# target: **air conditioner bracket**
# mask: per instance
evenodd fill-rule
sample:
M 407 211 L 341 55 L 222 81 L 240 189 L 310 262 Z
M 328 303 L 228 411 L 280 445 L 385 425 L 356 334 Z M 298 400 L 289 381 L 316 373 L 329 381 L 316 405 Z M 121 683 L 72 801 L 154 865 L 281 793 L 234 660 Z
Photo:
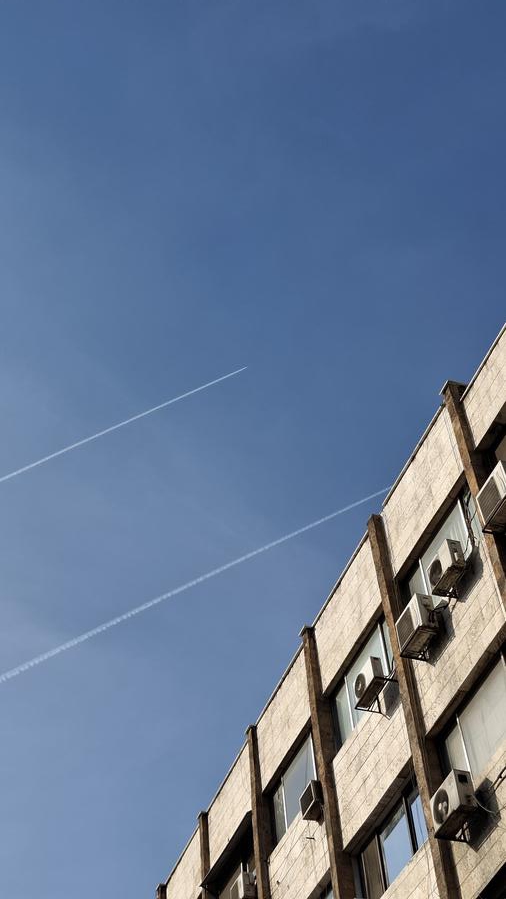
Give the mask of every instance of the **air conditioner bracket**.
M 377 677 L 377 680 L 380 680 L 382 685 L 378 695 L 369 706 L 361 705 L 359 700 L 355 705 L 355 709 L 358 710 L 378 713 L 382 715 L 384 714 L 381 710 L 379 700 L 379 695 L 384 689 L 387 683 L 392 682 L 398 682 L 398 680 L 395 676 L 395 667 L 390 674 L 386 676 Z
M 428 662 L 429 658 L 428 648 L 427 646 L 419 651 L 411 651 L 408 649 L 403 650 L 400 654 L 402 658 L 403 658 Z
M 452 834 L 445 836 L 436 835 L 436 839 L 447 842 L 457 842 L 469 844 L 469 840 L 466 833 L 466 824 L 461 829 L 454 834 Z

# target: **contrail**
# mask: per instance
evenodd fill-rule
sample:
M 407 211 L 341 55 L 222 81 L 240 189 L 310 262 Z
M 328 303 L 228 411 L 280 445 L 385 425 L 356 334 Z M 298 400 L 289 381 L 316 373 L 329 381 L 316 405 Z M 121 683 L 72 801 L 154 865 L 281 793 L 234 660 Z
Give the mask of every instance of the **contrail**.
M 0 483 L 4 482 L 41 465 L 55 458 L 71 451 L 142 418 L 169 406 L 234 376 L 246 370 L 247 366 L 245 366 L 206 383 L 162 403 L 146 410 L 76 442 L 7 474 L 0 476 Z
M 122 614 L 76 637 L 1 674 L 0 679 L 1 684 L 58 655 L 69 650 L 165 601 L 174 597 L 220 574 L 323 524 L 338 516 L 387 492 L 391 487 L 387 487 L 354 502 L 281 537 L 201 575 Z

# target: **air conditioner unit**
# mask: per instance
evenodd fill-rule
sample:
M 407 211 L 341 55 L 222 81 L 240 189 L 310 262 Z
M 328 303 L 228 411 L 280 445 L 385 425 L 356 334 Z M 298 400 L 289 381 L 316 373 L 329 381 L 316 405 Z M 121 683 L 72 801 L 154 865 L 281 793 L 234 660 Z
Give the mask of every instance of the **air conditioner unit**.
M 361 671 L 356 677 L 354 685 L 354 689 L 357 705 L 361 708 L 369 708 L 377 698 L 385 683 L 381 659 L 378 657 L 370 656 Z
M 430 800 L 431 811 L 434 827 L 434 835 L 440 839 L 451 839 L 455 838 L 477 806 L 470 773 L 462 770 L 453 769 Z
M 433 595 L 447 596 L 456 585 L 466 568 L 466 562 L 461 544 L 458 540 L 445 539 L 439 548 L 429 567 L 428 573 L 431 589 Z
M 255 880 L 255 876 L 246 871 L 242 871 L 237 879 L 232 885 L 230 889 L 230 899 L 255 899 L 257 893 Z
M 484 525 L 484 530 L 495 532 L 502 532 L 506 531 L 506 463 L 500 460 L 477 495 L 477 503 Z
M 308 820 L 318 820 L 321 818 L 323 809 L 323 794 L 320 781 L 316 780 L 311 780 L 305 789 L 299 800 L 303 819 Z
M 420 654 L 427 646 L 433 635 L 437 633 L 439 628 L 434 611 L 434 604 L 431 596 L 417 593 L 413 595 L 410 601 L 396 622 L 397 635 L 401 654 L 414 655 Z

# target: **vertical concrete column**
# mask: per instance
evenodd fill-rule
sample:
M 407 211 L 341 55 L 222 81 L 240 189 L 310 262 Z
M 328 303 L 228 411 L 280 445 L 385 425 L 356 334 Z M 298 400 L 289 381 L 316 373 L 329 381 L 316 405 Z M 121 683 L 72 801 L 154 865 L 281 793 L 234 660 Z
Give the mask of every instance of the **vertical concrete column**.
M 474 499 L 484 483 L 488 475 L 482 456 L 476 450 L 464 407 L 461 400 L 465 386 L 453 381 L 448 381 L 441 391 L 450 419 L 469 489 Z M 484 534 L 483 536 L 487 551 L 499 589 L 505 609 L 506 609 L 506 558 L 505 539 L 492 534 Z
M 208 820 L 208 813 L 205 811 L 201 811 L 198 817 L 198 821 L 200 848 L 201 876 L 201 881 L 203 881 L 209 871 L 210 865 L 209 833 Z M 211 894 L 204 886 L 202 894 L 203 899 L 207 899 Z
M 401 657 L 396 632 L 395 623 L 402 610 L 393 574 L 383 520 L 380 515 L 372 515 L 368 523 L 369 539 L 386 621 L 389 631 L 401 699 L 404 712 L 415 774 L 428 828 L 430 846 L 437 885 L 441 899 L 458 899 L 461 895 L 450 845 L 435 838 L 431 823 L 430 798 L 441 782 L 442 774 L 436 747 L 433 741 L 426 738 L 425 729 L 413 667 L 411 660 Z
M 328 844 L 332 887 L 335 899 L 354 899 L 355 893 L 353 874 L 350 856 L 343 851 L 342 838 L 337 794 L 332 761 L 336 751 L 332 716 L 330 702 L 323 694 L 321 674 L 314 628 L 306 625 L 300 633 L 303 643 L 309 698 L 313 742 L 317 777 L 322 786 L 324 820 Z
M 255 725 L 250 725 L 246 731 L 249 755 L 252 813 L 252 825 L 258 899 L 270 899 L 270 886 L 268 864 L 268 858 L 271 848 L 272 842 L 270 812 L 267 802 L 263 794 L 262 789 L 258 747 L 257 730 Z

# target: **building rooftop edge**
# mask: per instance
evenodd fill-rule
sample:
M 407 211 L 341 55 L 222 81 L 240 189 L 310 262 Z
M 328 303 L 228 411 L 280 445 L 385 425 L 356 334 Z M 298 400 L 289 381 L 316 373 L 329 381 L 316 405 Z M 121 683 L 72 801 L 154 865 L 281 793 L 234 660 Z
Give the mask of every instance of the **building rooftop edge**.
M 199 829 L 198 825 L 192 832 L 184 847 L 177 858 L 176 861 L 164 882 L 166 886 L 172 878 L 176 870 L 183 858 L 185 854 L 191 843 L 197 834 Z
M 213 805 L 226 783 L 233 771 L 242 754 L 247 747 L 247 742 L 243 742 L 239 750 L 226 773 L 224 777 L 210 801 L 207 810 L 208 815 Z
M 382 508 L 384 509 L 405 474 L 411 463 L 418 453 L 432 428 L 433 428 L 437 420 L 444 409 L 444 404 L 441 404 L 425 429 L 400 472 L 395 479 L 382 503 Z
M 478 376 L 506 331 L 506 323 L 504 323 L 501 329 L 475 372 L 469 381 L 466 388 L 463 393 L 461 399 L 462 400 L 466 397 L 477 380 Z
M 339 587 L 345 576 L 361 549 L 368 539 L 368 532 L 366 531 L 363 535 L 348 561 L 335 582 L 326 600 L 314 619 L 312 626 L 315 627 Z

